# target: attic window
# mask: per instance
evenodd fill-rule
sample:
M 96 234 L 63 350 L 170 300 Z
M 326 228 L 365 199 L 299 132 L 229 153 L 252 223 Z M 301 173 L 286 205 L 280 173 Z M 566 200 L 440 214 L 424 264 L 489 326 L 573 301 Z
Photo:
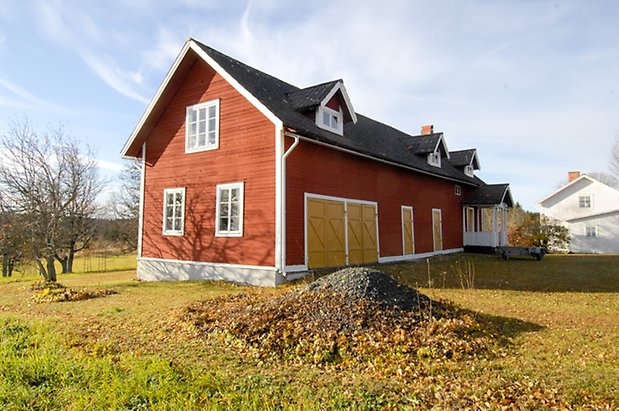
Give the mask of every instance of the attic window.
M 433 165 L 431 166 L 441 167 L 441 157 L 439 152 L 435 152 L 428 154 L 428 164 Z
M 467 165 L 466 167 L 465 165 L 464 171 L 465 175 L 469 176 L 470 177 L 474 177 L 474 170 L 472 166 L 471 165 Z
M 206 102 L 187 107 L 186 112 L 186 153 L 218 149 L 219 145 L 219 99 Z
M 579 196 L 579 208 L 590 208 L 592 207 L 592 203 L 591 196 L 589 195 L 585 195 L 583 196 Z
M 455 195 L 457 196 L 461 196 L 461 186 L 459 185 L 455 185 Z
M 318 126 L 326 130 L 331 131 L 340 135 L 343 135 L 343 115 L 342 111 L 336 111 L 330 108 L 325 106 L 321 106 L 317 111 L 316 117 L 317 117 L 316 121 Z

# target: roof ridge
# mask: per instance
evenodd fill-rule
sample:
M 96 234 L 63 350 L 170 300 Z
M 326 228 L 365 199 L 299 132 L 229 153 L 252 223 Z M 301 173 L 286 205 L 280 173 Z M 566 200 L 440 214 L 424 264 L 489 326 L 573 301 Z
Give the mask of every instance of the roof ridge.
M 338 79 L 336 80 L 332 80 L 302 88 L 300 88 L 297 90 L 290 92 L 285 93 L 288 95 L 293 94 L 298 92 L 302 92 L 313 88 L 317 88 L 323 86 L 333 83 L 343 82 L 343 80 L 342 79 Z
M 226 54 L 203 43 L 193 38 L 189 39 L 194 42 L 212 57 L 211 52 L 222 57 L 228 59 L 237 64 L 245 68 L 249 69 L 262 75 L 294 88 L 298 90 L 294 90 L 296 91 L 302 90 L 302 89 L 294 85 L 254 67 L 247 64 Z

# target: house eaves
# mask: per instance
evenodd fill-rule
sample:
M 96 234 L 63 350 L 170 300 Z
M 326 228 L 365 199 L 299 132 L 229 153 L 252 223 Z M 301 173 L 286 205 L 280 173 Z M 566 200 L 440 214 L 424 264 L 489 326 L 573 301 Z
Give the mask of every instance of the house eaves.
M 609 215 L 618 214 L 619 214 L 619 209 L 613 209 L 615 210 L 610 210 L 597 213 L 587 214 L 589 215 L 580 216 L 568 219 L 564 221 L 570 222 L 574 222 L 588 219 L 601 217 Z
M 536 201 L 538 205 L 542 206 L 542 203 L 550 199 L 566 189 L 574 185 L 580 181 L 584 179 L 586 179 L 592 182 L 598 181 L 594 179 L 585 174 L 584 174 L 579 177 L 575 179 L 571 182 L 565 185 L 554 191 L 554 192 L 540 200 Z

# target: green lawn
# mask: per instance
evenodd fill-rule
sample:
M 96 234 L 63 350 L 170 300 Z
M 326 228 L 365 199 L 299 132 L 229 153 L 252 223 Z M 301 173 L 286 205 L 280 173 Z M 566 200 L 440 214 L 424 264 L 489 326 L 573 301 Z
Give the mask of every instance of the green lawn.
M 260 359 L 239 348 L 238 342 L 224 338 L 206 338 L 179 319 L 183 308 L 192 302 L 235 293 L 279 294 L 280 290 L 207 282 L 144 283 L 136 280 L 134 270 L 59 275 L 60 283 L 75 289 L 113 289 L 117 294 L 91 300 L 51 303 L 35 303 L 30 285 L 37 276 L 19 276 L 0 280 L 0 409 L 326 409 L 427 408 L 454 409 L 473 404 L 480 408 L 540 409 L 553 407 L 606 409 L 619 407 L 619 256 L 547 256 L 542 262 L 527 259 L 503 261 L 493 256 L 457 255 L 403 264 L 380 266 L 386 272 L 435 298 L 449 299 L 464 308 L 479 312 L 500 326 L 507 343 L 494 352 L 460 360 L 435 361 L 424 357 L 410 364 L 395 364 L 394 358 L 378 358 L 371 364 L 314 365 L 287 359 Z M 109 271 L 135 264 L 129 256 L 104 263 Z M 398 373 L 407 366 L 414 368 L 415 373 Z

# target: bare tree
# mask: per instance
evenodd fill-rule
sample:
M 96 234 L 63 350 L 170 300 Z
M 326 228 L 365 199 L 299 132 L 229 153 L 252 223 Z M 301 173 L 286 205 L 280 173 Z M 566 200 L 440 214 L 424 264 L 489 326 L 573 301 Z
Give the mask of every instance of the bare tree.
M 123 168 L 120 177 L 121 186 L 119 191 L 112 196 L 112 205 L 113 213 L 118 223 L 118 235 L 119 239 L 123 244 L 126 251 L 133 251 L 137 249 L 139 208 L 140 202 L 140 192 L 142 165 L 139 160 L 134 160 L 126 163 Z
M 64 242 L 64 247 L 60 248 L 55 257 L 61 264 L 63 273 L 72 272 L 75 253 L 87 248 L 95 235 L 94 217 L 98 209 L 96 202 L 96 196 L 101 190 L 104 183 L 98 178 L 96 161 L 91 150 L 87 148 L 86 155 L 82 156 L 78 147 L 74 142 L 65 142 L 63 149 L 64 166 L 67 170 L 66 179 L 63 184 L 68 194 L 67 199 L 69 199 L 65 209 L 61 236 Z
M 3 156 L 0 166 L 0 185 L 11 212 L 23 217 L 21 225 L 28 245 L 41 273 L 47 281 L 56 281 L 56 269 L 54 263 L 58 256 L 73 256 L 76 250 L 76 245 L 84 229 L 76 227 L 91 218 L 94 211 L 94 199 L 100 187 L 96 174 L 96 164 L 90 155 L 82 156 L 77 142 L 68 135 L 61 126 L 46 133 L 39 133 L 34 130 L 28 121 L 24 119 L 11 125 L 8 132 L 0 138 L 0 146 Z
M 587 173 L 587 175 L 611 187 L 618 188 L 619 188 L 619 180 L 612 175 L 608 173 L 602 172 L 590 172 L 592 173 Z

